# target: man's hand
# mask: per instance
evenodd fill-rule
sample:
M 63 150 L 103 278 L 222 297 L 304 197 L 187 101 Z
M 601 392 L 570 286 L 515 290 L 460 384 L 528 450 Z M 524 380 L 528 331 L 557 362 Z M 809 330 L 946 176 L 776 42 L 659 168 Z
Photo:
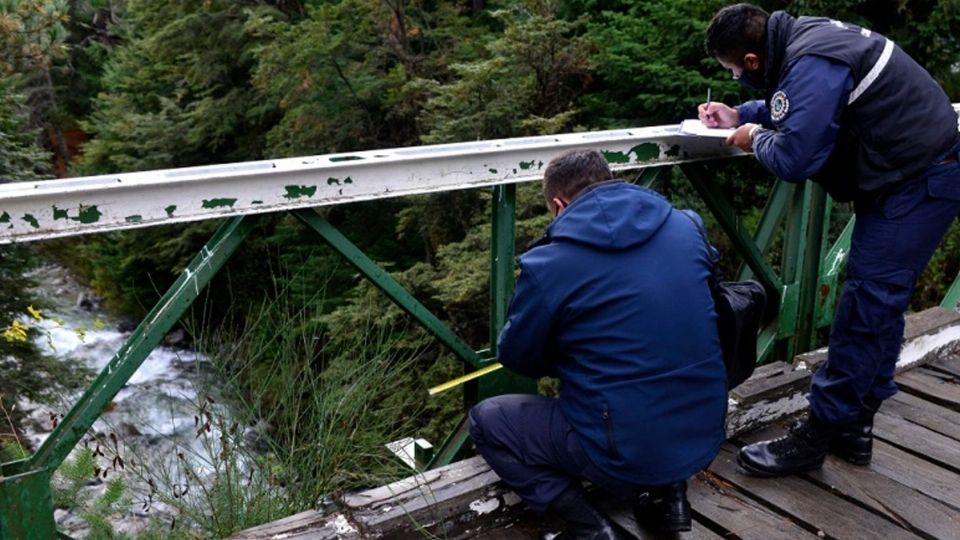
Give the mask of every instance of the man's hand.
M 725 143 L 728 145 L 734 145 L 746 152 L 751 152 L 752 150 L 753 137 L 751 135 L 752 129 L 759 126 L 756 124 L 748 123 L 737 128 L 735 132 L 726 139 Z
M 703 125 L 709 128 L 727 128 L 736 127 L 739 121 L 739 114 L 737 110 L 722 103 L 710 101 L 712 102 L 700 104 L 698 108 L 698 116 Z

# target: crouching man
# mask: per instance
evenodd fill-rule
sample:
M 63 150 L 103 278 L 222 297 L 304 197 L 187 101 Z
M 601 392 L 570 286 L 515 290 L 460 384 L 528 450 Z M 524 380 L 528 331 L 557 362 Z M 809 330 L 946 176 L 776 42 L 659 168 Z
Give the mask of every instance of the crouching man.
M 561 380 L 559 399 L 527 395 L 503 395 L 483 401 L 470 411 L 470 433 L 479 451 L 504 482 L 536 512 L 553 512 L 566 522 L 561 539 L 616 539 L 614 527 L 583 497 L 582 480 L 619 495 L 634 497 L 637 520 L 660 532 L 687 531 L 691 526 L 690 508 L 686 498 L 686 480 L 713 460 L 723 439 L 726 408 L 725 376 L 713 302 L 707 281 L 711 270 L 709 248 L 693 213 L 675 210 L 660 194 L 613 178 L 604 158 L 597 151 L 573 149 L 549 162 L 542 184 L 548 209 L 556 217 L 541 240 L 520 258 L 521 272 L 498 345 L 498 358 L 506 367 L 530 377 L 554 376 Z

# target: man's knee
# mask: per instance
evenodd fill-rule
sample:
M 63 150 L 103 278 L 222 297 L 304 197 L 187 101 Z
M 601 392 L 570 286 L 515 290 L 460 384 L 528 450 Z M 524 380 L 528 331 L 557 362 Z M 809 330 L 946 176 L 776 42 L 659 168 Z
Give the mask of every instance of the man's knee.
M 503 417 L 503 396 L 497 396 L 482 401 L 470 409 L 468 414 L 469 422 L 469 433 L 476 444 L 482 445 L 488 442 L 488 434 L 491 426 L 496 425 Z

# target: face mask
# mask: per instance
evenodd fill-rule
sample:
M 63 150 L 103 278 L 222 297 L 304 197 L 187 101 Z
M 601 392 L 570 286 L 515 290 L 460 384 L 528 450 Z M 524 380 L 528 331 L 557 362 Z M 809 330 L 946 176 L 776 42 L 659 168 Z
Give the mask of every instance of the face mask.
M 734 79 L 743 86 L 747 88 L 759 91 L 765 91 L 765 82 L 763 74 L 761 71 L 743 71 L 739 77 Z

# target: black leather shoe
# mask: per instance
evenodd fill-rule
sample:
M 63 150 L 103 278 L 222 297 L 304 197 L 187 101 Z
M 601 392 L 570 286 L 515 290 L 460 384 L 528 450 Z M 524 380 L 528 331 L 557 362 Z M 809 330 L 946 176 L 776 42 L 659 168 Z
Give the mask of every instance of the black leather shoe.
M 773 440 L 760 442 L 743 447 L 738 454 L 737 462 L 748 474 L 764 477 L 778 477 L 818 469 L 822 466 L 831 440 L 836 435 L 836 430 L 818 420 L 812 414 L 794 424 L 786 435 Z
M 871 414 L 870 418 L 851 424 L 842 427 L 830 442 L 829 451 L 854 465 L 865 466 L 870 464 L 872 457 L 872 438 L 873 418 Z
M 569 540 L 618 540 L 619 537 L 614 526 L 595 508 L 587 500 L 580 489 L 572 488 L 564 492 L 550 504 L 549 511 L 561 518 L 564 522 L 564 528 L 558 533 L 541 533 L 540 537 L 544 539 Z
M 669 485 L 654 487 L 639 494 L 634 507 L 634 512 L 637 522 L 659 533 L 673 533 L 690 531 L 692 525 L 691 508 L 686 496 L 686 480 Z
M 872 433 L 874 418 L 882 403 L 879 399 L 868 397 L 864 399 L 859 421 L 840 427 L 830 444 L 829 448 L 830 452 L 855 465 L 866 466 L 872 461 L 872 446 L 873 438 Z

